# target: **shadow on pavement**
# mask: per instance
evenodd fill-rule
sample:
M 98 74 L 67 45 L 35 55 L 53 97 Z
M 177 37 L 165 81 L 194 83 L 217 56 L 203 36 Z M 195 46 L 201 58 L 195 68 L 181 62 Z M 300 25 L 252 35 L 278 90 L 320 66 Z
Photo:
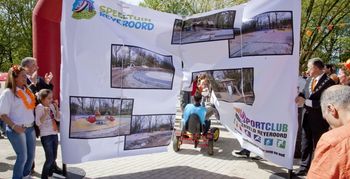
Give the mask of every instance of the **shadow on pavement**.
M 0 172 L 5 172 L 13 168 L 13 165 L 11 165 L 7 163 L 0 162 Z
M 13 170 L 14 166 L 14 165 L 6 163 L 0 162 L 0 173 L 2 172 L 6 172 L 10 170 Z M 41 174 L 40 174 L 35 171 L 33 171 L 35 172 L 31 174 L 31 176 L 39 178 L 41 177 Z M 13 157 L 12 155 L 11 157 Z
M 214 143 L 214 155 L 210 156 L 209 156 L 207 152 L 208 148 L 200 148 L 200 151 L 194 148 L 194 145 L 188 144 L 184 144 L 180 146 L 180 150 L 177 152 L 178 154 L 189 155 L 197 155 L 202 154 L 211 157 L 224 160 L 235 160 L 238 158 L 233 155 L 232 154 L 234 150 L 239 150 L 241 149 L 239 144 L 237 140 L 230 138 L 226 138 L 220 137 L 218 141 Z
M 209 171 L 194 168 L 185 166 L 175 166 L 177 167 L 172 167 L 153 170 L 135 173 L 130 174 L 118 175 L 111 176 L 105 177 L 100 177 L 99 179 L 124 178 L 156 178 L 154 177 L 161 178 L 173 179 L 184 178 L 193 178 L 210 179 L 214 179 L 218 178 L 223 179 L 240 179 L 242 178 L 235 177 L 231 177 L 229 176 L 216 173 L 208 172 Z
M 15 156 L 10 156 L 5 158 L 8 160 L 16 160 L 17 157 Z
M 260 169 L 267 171 L 272 174 L 269 178 L 271 179 L 284 178 L 288 178 L 288 170 L 284 168 L 278 166 L 270 165 L 264 162 L 264 160 L 260 160 L 262 161 L 256 161 L 256 163 Z M 292 179 L 303 179 L 306 177 L 303 177 L 292 175 Z

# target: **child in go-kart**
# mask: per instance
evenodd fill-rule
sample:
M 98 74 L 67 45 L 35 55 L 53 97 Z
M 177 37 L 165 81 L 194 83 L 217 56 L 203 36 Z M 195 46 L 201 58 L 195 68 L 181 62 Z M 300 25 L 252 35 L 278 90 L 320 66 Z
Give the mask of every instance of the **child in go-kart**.
M 185 131 L 186 127 L 186 126 L 188 123 L 191 115 L 195 114 L 199 117 L 199 121 L 202 126 L 202 131 L 205 135 L 207 133 L 210 128 L 210 120 L 206 120 L 205 115 L 206 117 L 206 108 L 202 106 L 201 105 L 202 96 L 200 93 L 196 93 L 194 96 L 194 104 L 187 104 L 184 110 L 183 117 L 181 121 L 182 130 Z

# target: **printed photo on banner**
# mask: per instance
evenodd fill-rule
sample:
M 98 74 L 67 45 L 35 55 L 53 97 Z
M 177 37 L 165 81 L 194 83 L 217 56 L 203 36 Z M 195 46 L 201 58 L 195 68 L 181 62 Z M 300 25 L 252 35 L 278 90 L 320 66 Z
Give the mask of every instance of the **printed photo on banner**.
M 175 114 L 162 114 L 160 115 L 134 115 L 132 118 L 130 131 L 130 135 L 125 136 L 125 143 L 124 150 L 129 150 L 154 147 L 165 146 L 169 145 L 171 140 L 172 134 L 174 127 L 175 118 Z
M 120 136 L 126 135 L 130 134 L 130 125 L 133 107 L 133 99 L 104 98 L 92 97 L 78 97 L 70 96 L 70 132 L 69 137 L 72 138 L 87 139 L 102 138 Z
M 173 63 L 172 56 L 168 55 L 163 55 L 140 47 L 124 45 L 118 45 L 116 44 L 111 46 L 111 87 L 114 88 L 139 89 L 172 89 L 175 70 Z
M 196 72 L 192 73 L 192 80 L 194 80 L 196 76 L 203 76 L 203 74 L 209 79 L 210 89 L 214 92 L 215 96 L 219 101 L 223 101 L 231 103 L 244 103 L 248 105 L 253 105 L 255 99 L 254 86 L 254 68 L 239 68 L 237 69 L 232 69 L 212 70 Z
M 237 11 L 229 10 L 206 16 L 194 18 L 190 18 L 185 20 L 176 19 L 174 23 L 173 33 L 172 38 L 172 44 L 183 44 L 203 42 L 211 41 L 232 39 L 235 38 L 234 31 L 234 23 L 236 12 Z
M 293 19 L 291 11 L 274 11 L 272 12 L 266 12 L 253 17 L 243 22 L 242 27 L 242 35 L 236 33 L 235 39 L 229 40 L 229 57 L 232 58 L 244 56 L 276 55 L 292 55 L 293 51 Z

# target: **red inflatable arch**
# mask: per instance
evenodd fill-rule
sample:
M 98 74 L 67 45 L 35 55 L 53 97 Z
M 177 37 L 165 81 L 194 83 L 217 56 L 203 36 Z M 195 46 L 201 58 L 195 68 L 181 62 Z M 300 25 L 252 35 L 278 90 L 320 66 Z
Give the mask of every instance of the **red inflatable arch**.
M 54 86 L 54 95 L 55 99 L 59 99 L 60 81 L 60 73 L 61 55 L 60 32 L 60 26 L 62 6 L 62 0 L 38 0 L 36 5 L 33 11 L 32 21 L 33 29 L 32 33 L 33 37 L 33 55 L 37 60 L 39 68 L 39 75 L 44 76 L 45 73 L 52 72 L 54 76 L 52 82 Z

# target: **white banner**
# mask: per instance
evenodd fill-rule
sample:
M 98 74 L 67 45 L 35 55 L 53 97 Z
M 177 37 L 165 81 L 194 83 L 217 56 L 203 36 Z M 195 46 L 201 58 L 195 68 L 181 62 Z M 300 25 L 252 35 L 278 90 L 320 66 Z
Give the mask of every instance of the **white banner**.
M 288 168 L 292 167 L 297 125 L 296 108 L 294 104 L 296 93 L 299 51 L 300 1 L 268 0 L 251 1 L 247 4 L 186 17 L 159 12 L 127 4 L 114 0 L 64 0 L 61 27 L 62 60 L 61 85 L 61 103 L 62 109 L 61 136 L 63 163 L 71 164 L 116 157 L 165 151 L 171 140 L 175 117 L 177 96 L 180 90 L 183 73 L 188 80 L 183 82 L 183 87 L 188 87 L 195 76 L 204 74 L 208 77 L 212 90 L 212 100 L 220 112 L 221 122 L 236 135 L 242 146 L 275 163 Z

